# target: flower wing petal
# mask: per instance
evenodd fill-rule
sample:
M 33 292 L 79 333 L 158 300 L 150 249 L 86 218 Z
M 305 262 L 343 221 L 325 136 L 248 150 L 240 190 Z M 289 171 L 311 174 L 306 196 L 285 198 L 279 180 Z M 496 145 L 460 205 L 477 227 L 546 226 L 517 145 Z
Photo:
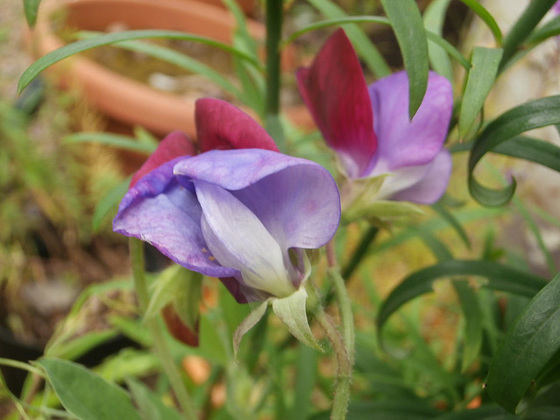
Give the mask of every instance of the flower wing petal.
M 375 118 L 374 125 L 378 140 L 378 148 L 375 166 L 368 171 L 370 176 L 375 176 L 407 166 L 422 165 L 429 163 L 440 151 L 446 137 L 453 105 L 452 88 L 450 82 L 444 77 L 430 71 L 427 91 L 423 101 L 412 121 L 408 120 L 408 105 L 409 101 L 408 86 L 408 78 L 405 70 L 379 80 L 369 87 L 370 98 Z
M 349 176 L 354 177 L 363 176 L 376 152 L 377 140 L 373 128 L 373 114 L 368 94 L 367 87 L 359 61 L 349 40 L 343 30 L 337 30 L 326 42 L 316 57 L 310 68 L 301 68 L 296 72 L 300 93 L 328 145 L 338 153 Z
M 197 132 L 197 138 L 202 152 L 213 150 L 256 148 L 278 151 L 277 147 L 273 140 L 263 127 L 262 127 L 250 116 L 236 107 L 224 101 L 212 98 L 203 98 L 196 101 L 195 117 Z
M 340 200 L 337 186 L 333 178 L 324 168 L 314 164 L 301 164 L 288 167 L 259 181 L 241 190 L 235 191 L 234 195 L 253 211 L 280 244 L 285 253 L 291 247 L 313 249 L 318 248 L 326 244 L 333 236 L 336 231 L 340 218 Z
M 122 201 L 117 214 L 113 222 L 113 230 L 126 236 L 136 237 L 153 245 L 161 252 L 175 262 L 187 268 L 209 276 L 222 277 L 233 276 L 238 273 L 234 269 L 223 267 L 216 262 L 208 258 L 208 254 L 203 252 L 205 244 L 200 225 L 201 209 L 193 192 L 179 185 L 172 172 L 173 167 L 180 158 L 162 165 L 145 176 L 126 194 Z
M 439 200 L 445 191 L 447 187 L 451 172 L 452 166 L 452 161 L 450 153 L 446 149 L 442 149 L 435 159 L 431 162 L 422 178 L 412 186 L 393 195 L 390 199 L 408 201 L 423 204 L 432 204 Z
M 174 131 L 166 136 L 159 144 L 156 150 L 149 157 L 139 170 L 132 177 L 130 184 L 130 189 L 145 175 L 165 163 L 178 157 L 195 154 L 194 146 L 190 139 L 183 133 L 179 131 Z

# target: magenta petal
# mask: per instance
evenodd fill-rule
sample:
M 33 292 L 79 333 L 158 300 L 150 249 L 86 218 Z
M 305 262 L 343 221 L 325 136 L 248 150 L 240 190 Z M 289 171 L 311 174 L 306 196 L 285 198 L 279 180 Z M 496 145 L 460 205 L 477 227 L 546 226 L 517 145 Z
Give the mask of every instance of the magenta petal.
M 349 40 L 343 30 L 339 29 L 329 38 L 316 57 L 310 68 L 302 68 L 298 70 L 297 77 L 300 93 L 328 145 L 338 153 L 349 176 L 354 177 L 363 176 L 375 153 L 377 146 L 376 136 L 373 130 L 373 115 L 366 84 L 359 61 Z
M 156 150 L 133 176 L 130 183 L 130 189 L 145 175 L 165 163 L 175 158 L 188 155 L 193 155 L 195 152 L 194 147 L 190 139 L 183 133 L 179 131 L 174 131 L 166 136 L 159 144 Z
M 196 101 L 195 116 L 197 131 L 197 137 L 201 151 L 253 148 L 257 148 L 275 151 L 278 151 L 277 147 L 273 140 L 263 127 L 262 127 L 250 116 L 236 107 L 224 101 L 212 98 L 203 98 Z
M 162 165 L 139 180 L 137 184 L 129 190 L 123 199 L 113 223 L 113 230 L 126 236 L 136 237 L 153 245 L 161 252 L 175 262 L 189 269 L 214 277 L 225 277 L 237 275 L 237 271 L 230 268 L 223 267 L 213 260 L 206 247 L 200 226 L 201 209 L 193 192 L 179 185 L 172 172 L 173 167 L 179 159 L 175 159 Z
M 392 171 L 403 167 L 428 164 L 440 151 L 446 137 L 453 106 L 452 88 L 450 82 L 446 78 L 430 72 L 427 91 L 423 101 L 413 120 L 409 122 L 408 113 L 409 96 L 408 91 L 408 78 L 406 72 L 402 71 L 375 82 L 369 88 L 371 102 L 375 119 L 374 126 L 378 141 L 378 148 L 374 164 L 368 171 L 368 175 L 373 176 Z
M 445 191 L 451 174 L 452 162 L 451 156 L 447 149 L 442 149 L 432 162 L 428 166 L 427 170 L 421 179 L 410 187 L 395 194 L 390 198 L 393 200 L 408 201 L 423 204 L 432 204 L 439 200 Z

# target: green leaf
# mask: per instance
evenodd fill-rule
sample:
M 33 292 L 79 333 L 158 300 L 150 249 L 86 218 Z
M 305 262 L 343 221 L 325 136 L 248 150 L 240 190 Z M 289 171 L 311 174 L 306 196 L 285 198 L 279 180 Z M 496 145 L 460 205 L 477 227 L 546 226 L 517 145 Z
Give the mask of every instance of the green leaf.
M 560 35 L 560 16 L 557 16 L 552 19 L 533 31 L 531 35 L 527 38 L 527 43 L 531 45 L 536 45 L 547 39 L 551 37 Z
M 503 47 L 504 51 L 500 67 L 503 69 L 509 60 L 519 48 L 524 41 L 528 38 L 533 30 L 554 4 L 555 4 L 556 0 L 539 0 L 539 1 L 530 1 L 523 13 L 518 19 L 507 35 L 503 43 Z
M 106 193 L 96 205 L 94 211 L 92 218 L 92 226 L 93 232 L 97 232 L 105 219 L 107 217 L 118 207 L 118 205 L 128 190 L 130 182 L 130 177 L 128 177 Z
M 484 155 L 502 143 L 526 131 L 550 125 L 560 124 L 560 94 L 531 101 L 516 107 L 506 112 L 491 122 L 475 140 L 470 153 L 468 167 L 468 185 L 472 196 L 483 205 L 490 206 L 499 206 L 508 202 L 514 194 L 516 184 L 515 179 L 506 188 L 494 190 L 480 184 L 475 178 L 473 174 L 475 167 Z
M 468 73 L 458 122 L 460 138 L 464 138 L 474 122 L 476 117 L 482 108 L 489 92 L 494 83 L 503 51 L 498 49 L 479 47 L 475 47 L 472 56 L 472 65 Z
M 99 46 L 112 44 L 123 41 L 127 41 L 150 38 L 162 38 L 195 41 L 209 45 L 223 50 L 248 61 L 258 68 L 261 68 L 260 63 L 250 56 L 232 47 L 212 39 L 208 38 L 176 31 L 160 30 L 132 30 L 105 34 L 91 39 L 86 39 L 69 44 L 47 54 L 36 61 L 29 67 L 24 72 L 20 78 L 18 85 L 18 93 L 21 93 L 25 88 L 37 75 L 50 66 L 66 58 L 76 54 Z
M 343 27 L 352 43 L 357 53 L 366 64 L 372 73 L 378 78 L 382 78 L 391 74 L 391 70 L 383 57 L 364 32 L 360 28 L 355 25 L 344 25 Z M 308 0 L 311 4 L 329 19 L 342 18 L 347 17 L 346 12 L 334 3 L 322 0 Z
M 552 143 L 538 139 L 524 136 L 518 136 L 512 138 L 506 142 L 499 145 L 492 150 L 493 153 L 497 153 L 526 160 L 540 164 L 556 171 L 560 172 L 560 148 Z
M 294 403 L 289 418 L 292 420 L 304 420 L 308 418 L 309 413 L 313 408 L 311 395 L 313 391 L 317 375 L 317 369 L 318 353 L 313 349 L 300 343 L 298 349 L 296 364 L 296 372 L 294 392 Z
M 23 0 L 24 12 L 29 27 L 33 27 L 35 24 L 37 19 L 39 7 L 41 0 Z
M 322 351 L 321 347 L 313 335 L 309 326 L 306 311 L 306 301 L 308 296 L 304 286 L 286 298 L 272 300 L 272 307 L 274 312 L 278 317 L 287 327 L 291 334 L 301 342 L 312 348 Z
M 137 140 L 133 137 L 109 133 L 99 132 L 81 132 L 67 135 L 63 139 L 63 143 L 89 143 L 102 144 L 122 149 L 149 155 L 155 150 L 157 145 L 148 144 Z
M 433 203 L 432 207 L 439 215 L 451 225 L 468 249 L 471 245 L 470 240 L 466 231 L 463 226 L 452 213 L 448 211 L 446 207 L 440 202 Z
M 384 9 L 392 25 L 403 57 L 404 65 L 408 75 L 409 81 L 409 118 L 412 119 L 421 104 L 427 88 L 429 67 L 428 48 L 426 33 L 418 7 L 414 0 L 402 0 L 398 1 L 390 0 L 381 0 Z
M 497 45 L 500 46 L 502 43 L 502 34 L 500 29 L 497 23 L 494 19 L 492 15 L 485 9 L 483 5 L 476 0 L 460 0 L 467 6 L 487 25 L 491 32 L 494 38 Z
M 233 338 L 234 358 L 237 359 L 237 355 L 241 341 L 244 335 L 258 323 L 263 317 L 266 311 L 268 305 L 268 301 L 263 302 L 250 312 L 250 314 L 243 320 L 234 333 Z
M 141 418 L 135 409 L 129 396 L 123 389 L 114 384 L 109 382 L 82 366 L 73 362 L 57 359 L 43 359 L 38 362 L 45 370 L 56 394 L 67 411 L 78 418 L 84 420 L 120 420 L 124 419 L 141 420 Z
M 158 318 L 162 309 L 171 303 L 180 319 L 192 330 L 196 329 L 196 325 L 199 315 L 199 306 L 201 297 L 202 275 L 196 272 L 188 270 L 178 264 L 174 264 L 160 273 L 154 283 L 154 290 L 151 296 L 150 301 L 145 313 L 145 319 Z
M 560 351 L 560 275 L 558 275 L 539 292 L 531 301 L 525 310 L 510 329 L 497 351 L 491 363 L 487 379 L 487 392 L 494 401 L 513 413 L 529 388 L 556 353 Z M 537 389 L 540 384 L 536 383 Z
M 461 366 L 461 371 L 464 373 L 478 358 L 482 344 L 483 338 L 482 312 L 480 306 L 479 300 L 476 291 L 469 285 L 467 281 L 455 281 L 454 287 L 457 294 L 465 321 L 464 340 L 464 345 Z
M 404 304 L 421 295 L 432 291 L 432 285 L 435 280 L 443 277 L 466 276 L 479 276 L 487 279 L 487 284 L 483 284 L 483 286 L 493 289 L 531 297 L 547 284 L 546 279 L 533 274 L 519 271 L 502 264 L 490 261 L 451 260 L 438 263 L 415 272 L 405 278 L 387 297 L 380 308 L 377 318 L 378 331 L 380 331 L 389 317 Z
M 451 0 L 435 0 L 430 3 L 424 12 L 423 19 L 425 29 L 437 35 L 442 36 L 443 25 L 448 7 Z M 433 69 L 439 74 L 452 81 L 452 69 L 451 62 L 447 53 L 442 47 L 431 42 L 428 45 L 429 59 Z
M 163 403 L 160 398 L 156 395 L 146 386 L 140 382 L 134 379 L 128 379 L 126 383 L 132 394 L 135 402 L 138 406 L 143 419 L 148 420 L 182 420 L 183 418 L 177 411 Z
M 435 417 L 435 420 L 519 420 L 519 417 L 511 415 L 502 408 L 498 406 L 489 405 L 485 405 L 474 409 L 470 409 L 459 411 L 455 411 Z

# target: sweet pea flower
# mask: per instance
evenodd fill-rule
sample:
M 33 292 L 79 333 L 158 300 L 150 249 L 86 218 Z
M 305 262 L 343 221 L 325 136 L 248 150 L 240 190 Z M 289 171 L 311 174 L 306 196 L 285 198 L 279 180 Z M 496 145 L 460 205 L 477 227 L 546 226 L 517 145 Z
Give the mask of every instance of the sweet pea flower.
M 336 231 L 340 217 L 340 201 L 337 187 L 331 175 L 321 166 L 308 160 L 287 156 L 277 152 L 273 140 L 251 117 L 225 102 L 213 99 L 198 100 L 196 110 L 197 136 L 203 154 L 196 155 L 185 135 L 176 132 L 167 137 L 139 172 L 121 203 L 113 224 L 114 231 L 146 241 L 179 265 L 208 276 L 220 278 L 238 302 L 264 301 L 270 298 L 285 298 L 297 291 L 309 275 L 310 266 L 305 250 L 319 248 L 328 242 Z
M 453 104 L 451 83 L 445 78 L 430 71 L 427 91 L 421 106 L 411 121 L 408 116 L 409 98 L 407 73 L 402 71 L 379 80 L 367 87 L 357 55 L 344 31 L 339 29 L 327 40 L 310 67 L 298 69 L 297 78 L 300 92 L 326 142 L 336 153 L 350 184 L 367 184 L 376 191 L 368 191 L 368 200 L 395 200 L 426 204 L 434 203 L 441 197 L 447 186 L 451 171 L 451 156 L 443 146 L 447 133 Z

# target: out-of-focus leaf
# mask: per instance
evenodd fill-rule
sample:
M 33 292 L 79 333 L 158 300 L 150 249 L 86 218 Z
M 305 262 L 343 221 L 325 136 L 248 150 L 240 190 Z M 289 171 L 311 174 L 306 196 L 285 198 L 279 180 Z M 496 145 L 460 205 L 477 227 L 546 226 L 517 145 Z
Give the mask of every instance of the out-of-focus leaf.
M 445 19 L 445 15 L 451 0 L 435 0 L 430 3 L 424 12 L 423 17 L 424 26 L 426 30 L 440 36 L 442 35 L 443 25 Z M 452 71 L 451 62 L 447 53 L 441 46 L 429 42 L 428 47 L 429 59 L 433 69 L 439 74 L 452 81 Z
M 437 415 L 438 410 L 421 403 L 405 400 L 394 400 L 390 401 L 379 401 L 357 402 L 351 402 L 347 414 L 347 418 L 353 420 L 369 420 L 373 419 L 394 420 L 423 420 L 432 419 Z M 327 420 L 331 417 L 329 412 L 323 412 L 310 417 L 310 420 Z
M 343 27 L 352 43 L 357 53 L 376 77 L 381 78 L 391 74 L 391 70 L 383 57 L 364 32 L 360 28 L 355 25 L 345 25 Z M 343 10 L 333 2 L 321 0 L 308 0 L 311 4 L 329 19 L 342 18 L 348 16 Z
M 126 383 L 132 394 L 135 402 L 138 406 L 143 419 L 156 420 L 182 420 L 183 418 L 179 413 L 171 407 L 164 404 L 158 396 L 154 394 L 151 390 L 139 381 L 132 379 L 127 379 Z
M 505 265 L 491 261 L 465 260 L 448 260 L 415 272 L 405 278 L 387 297 L 380 308 L 377 318 L 378 331 L 381 332 L 382 328 L 389 317 L 404 304 L 421 295 L 432 291 L 432 285 L 435 280 L 443 277 L 470 276 L 479 276 L 487 279 L 487 283 L 482 285 L 488 288 L 531 297 L 541 290 L 547 283 L 546 279 L 533 274 L 519 271 Z
M 492 15 L 488 12 L 480 2 L 476 0 L 460 0 L 465 4 L 485 23 L 490 30 L 498 46 L 502 45 L 502 34 L 500 29 L 497 23 L 494 19 Z
M 523 136 L 516 136 L 492 149 L 492 152 L 523 159 L 534 162 L 554 170 L 560 172 L 560 148 L 552 143 L 529 137 Z
M 429 66 L 428 47 L 425 28 L 424 28 L 421 15 L 415 0 L 401 0 L 397 2 L 393 0 L 381 0 L 384 9 L 392 25 L 403 57 L 404 65 L 408 75 L 409 81 L 409 117 L 411 120 L 422 103 L 427 87 Z
M 447 210 L 447 209 L 440 201 L 432 205 L 432 207 L 439 215 L 451 225 L 465 245 L 469 248 L 471 246 L 469 237 L 464 227 L 463 226 L 452 213 Z
M 475 47 L 471 59 L 472 65 L 467 76 L 467 80 L 460 111 L 458 124 L 460 139 L 465 137 L 483 106 L 487 96 L 494 83 L 503 50 L 499 49 L 479 47 Z
M 128 190 L 130 182 L 130 177 L 128 177 L 106 193 L 97 204 L 95 207 L 92 219 L 92 228 L 94 232 L 97 232 L 105 219 L 109 216 L 111 211 L 117 209 L 118 205 Z
M 38 14 L 38 11 L 41 0 L 23 0 L 24 12 L 27 22 L 30 27 L 34 26 L 36 22 Z
M 145 142 L 141 142 L 130 136 L 99 132 L 81 132 L 67 135 L 62 139 L 66 143 L 93 143 L 102 144 L 122 149 L 149 155 L 156 149 L 157 145 L 148 144 Z
M 317 369 L 318 353 L 313 349 L 301 343 L 299 343 L 296 366 L 296 375 L 294 391 L 294 402 L 289 419 L 295 420 L 303 420 L 307 419 L 309 413 L 313 407 L 311 394 L 314 388 L 317 375 Z
M 514 193 L 516 184 L 515 179 L 505 189 L 491 189 L 480 184 L 475 178 L 473 173 L 476 166 L 484 155 L 502 143 L 526 131 L 550 125 L 560 124 L 560 95 L 556 95 L 539 99 L 525 103 L 506 112 L 491 122 L 475 140 L 470 153 L 468 167 L 468 182 L 471 195 L 482 204 L 488 206 L 499 206 L 508 202 Z
M 555 4 L 556 0 L 539 0 L 539 1 L 530 1 L 523 13 L 509 31 L 503 42 L 503 47 L 504 51 L 500 67 L 503 69 L 505 65 L 514 54 L 522 43 L 528 38 L 533 30 L 538 24 L 554 4 Z
M 91 39 L 86 39 L 69 44 L 47 54 L 36 61 L 24 71 L 18 83 L 18 92 L 21 93 L 25 88 L 37 75 L 50 66 L 66 58 L 76 54 L 99 46 L 112 44 L 123 41 L 151 38 L 161 38 L 185 40 L 203 43 L 223 50 L 248 61 L 260 69 L 260 63 L 250 56 L 232 47 L 212 39 L 195 35 L 175 31 L 159 30 L 132 30 L 105 34 Z
M 499 406 L 490 405 L 486 405 L 478 408 L 451 412 L 435 417 L 435 420 L 514 420 L 519 419 L 519 417 L 512 415 Z
M 129 396 L 123 389 L 114 384 L 109 382 L 82 366 L 72 362 L 58 359 L 44 359 L 38 362 L 44 368 L 53 387 L 62 404 L 70 414 L 84 420 L 120 420 L 124 419 L 141 420 L 140 416 L 135 409 Z
M 487 392 L 494 401 L 513 413 L 525 394 L 532 384 L 538 388 L 540 384 L 534 382 L 539 374 L 560 350 L 560 275 L 558 275 L 541 290 L 532 300 L 526 309 L 508 331 L 506 336 L 497 351 L 491 363 L 487 379 Z

